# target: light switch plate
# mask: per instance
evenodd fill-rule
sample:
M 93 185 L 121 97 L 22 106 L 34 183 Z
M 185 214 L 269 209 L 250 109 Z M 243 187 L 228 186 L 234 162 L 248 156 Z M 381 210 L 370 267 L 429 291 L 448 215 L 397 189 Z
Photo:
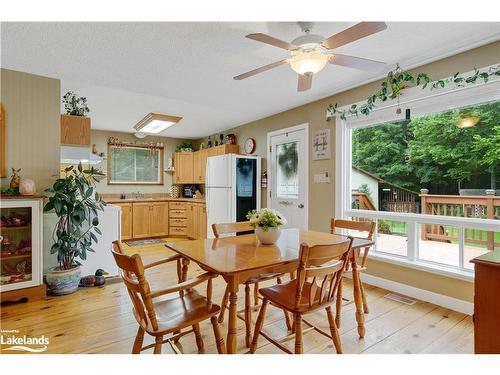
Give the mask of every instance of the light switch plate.
M 319 174 L 314 174 L 314 183 L 330 183 L 329 173 L 327 172 L 323 172 Z

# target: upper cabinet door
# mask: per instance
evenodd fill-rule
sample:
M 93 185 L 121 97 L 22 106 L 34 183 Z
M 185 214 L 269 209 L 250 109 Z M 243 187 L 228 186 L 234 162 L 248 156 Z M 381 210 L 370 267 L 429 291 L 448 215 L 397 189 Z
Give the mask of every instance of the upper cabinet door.
M 194 163 L 194 157 L 192 152 L 179 152 L 175 154 L 174 159 L 174 167 L 175 171 L 174 178 L 174 183 L 179 184 L 190 183 L 194 183 L 194 175 L 193 171 Z
M 68 115 L 61 115 L 60 121 L 61 131 L 61 144 L 63 145 L 90 146 L 90 133 L 91 125 L 89 117 L 76 116 Z

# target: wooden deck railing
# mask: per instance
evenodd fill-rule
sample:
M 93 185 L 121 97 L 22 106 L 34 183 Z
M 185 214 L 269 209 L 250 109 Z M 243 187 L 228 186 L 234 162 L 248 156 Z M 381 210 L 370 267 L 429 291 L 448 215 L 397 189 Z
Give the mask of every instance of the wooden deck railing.
M 480 196 L 433 195 L 425 194 L 420 194 L 421 200 L 422 214 L 441 215 L 447 216 L 494 219 L 500 220 L 500 197 L 492 195 Z M 441 225 L 437 225 L 423 224 L 421 236 L 422 240 L 433 240 L 449 242 L 453 240 L 458 240 L 458 232 L 447 230 Z M 500 242 L 495 242 L 495 233 L 471 229 L 464 231 L 465 242 L 474 243 L 485 245 L 490 250 L 494 250 L 495 246 L 500 246 Z
M 376 210 L 376 209 L 369 197 L 364 193 L 358 192 L 352 192 L 352 208 L 366 210 Z

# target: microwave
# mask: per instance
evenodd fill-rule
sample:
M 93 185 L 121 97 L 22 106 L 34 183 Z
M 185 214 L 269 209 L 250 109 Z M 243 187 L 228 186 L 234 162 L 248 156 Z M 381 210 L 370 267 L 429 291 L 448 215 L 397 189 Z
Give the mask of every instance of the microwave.
M 193 198 L 194 195 L 197 189 L 197 186 L 195 185 L 184 185 L 183 190 L 183 197 L 192 198 Z

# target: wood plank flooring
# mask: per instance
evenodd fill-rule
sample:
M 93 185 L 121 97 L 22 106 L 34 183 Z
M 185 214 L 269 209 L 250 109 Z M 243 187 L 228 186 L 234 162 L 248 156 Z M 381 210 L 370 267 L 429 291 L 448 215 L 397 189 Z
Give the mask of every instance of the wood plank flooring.
M 108 283 L 103 288 L 82 288 L 71 296 L 50 297 L 46 300 L 32 303 L 2 305 L 0 315 L 1 330 L 18 330 L 20 336 L 25 335 L 33 337 L 44 335 L 49 338 L 48 353 L 130 353 L 137 328 L 137 324 L 131 313 L 131 302 L 122 282 Z M 366 335 L 363 340 L 358 338 L 354 313 L 354 303 L 344 306 L 340 330 L 344 353 L 448 353 L 465 354 L 473 352 L 473 327 L 471 317 L 463 314 L 421 301 L 409 306 L 384 298 L 386 290 L 365 285 L 370 311 L 366 316 Z M 304 335 L 305 353 L 335 354 L 332 341 L 313 331 Z M 176 282 L 175 264 L 159 266 L 147 272 L 152 288 L 160 288 Z M 269 306 L 264 326 L 267 333 L 280 338 L 287 333 L 282 311 Z M 147 263 L 171 254 L 162 244 L 140 247 L 124 247 L 127 252 L 141 254 Z M 206 322 L 200 325 L 205 345 L 204 353 L 217 353 L 210 323 Z M 189 334 L 180 340 L 179 347 L 185 353 L 197 353 L 194 336 Z M 283 353 L 261 336 L 257 353 L 264 354 Z M 308 315 L 308 320 L 328 331 L 328 324 L 324 311 Z M 220 304 L 225 286 L 224 281 L 219 276 L 214 283 L 214 301 Z M 238 347 L 240 354 L 248 351 L 244 344 L 244 322 L 238 319 Z M 346 280 L 344 295 L 349 298 L 353 294 L 350 281 Z M 190 276 L 202 271 L 194 264 L 190 264 Z M 238 304 L 242 307 L 244 303 L 243 288 L 240 288 Z M 227 316 L 221 328 L 225 335 L 227 331 Z M 163 353 L 173 353 L 167 343 L 163 348 Z M 293 350 L 293 339 L 284 344 Z M 145 345 L 153 342 L 146 334 Z M 252 317 L 255 322 L 257 315 L 256 311 Z

